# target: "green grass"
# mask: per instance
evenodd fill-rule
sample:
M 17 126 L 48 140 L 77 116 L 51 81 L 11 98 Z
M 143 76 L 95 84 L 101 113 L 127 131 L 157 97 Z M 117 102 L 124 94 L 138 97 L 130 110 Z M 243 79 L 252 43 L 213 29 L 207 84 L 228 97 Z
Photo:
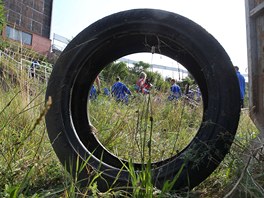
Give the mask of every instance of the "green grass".
M 248 110 L 242 110 L 239 124 L 238 129 L 236 136 L 229 153 L 225 158 L 220 165 L 204 182 L 194 189 L 200 192 L 202 196 L 200 197 L 208 197 L 209 193 L 210 197 L 224 197 L 227 195 L 231 197 L 263 197 L 264 195 L 261 191 L 258 186 L 264 187 L 263 184 L 264 174 L 258 175 L 253 171 L 256 169 L 259 171 L 264 169 L 263 163 L 256 158 L 252 159 L 254 150 L 249 145 L 253 142 L 251 141 L 256 141 L 256 138 L 259 133 L 249 116 Z M 253 187 L 255 194 L 251 194 L 247 192 Z M 249 181 L 249 177 L 258 178 L 253 181 Z M 240 180 L 240 176 L 244 176 L 242 180 Z M 232 188 L 237 187 L 234 189 Z
M 107 149 L 116 155 L 127 160 L 132 157 L 133 162 L 142 162 L 144 156 L 145 161 L 151 158 L 152 162 L 163 160 L 170 157 L 183 149 L 194 137 L 201 123 L 202 117 L 202 104 L 196 107 L 193 107 L 184 103 L 184 100 L 174 101 L 172 102 L 167 100 L 167 95 L 165 95 L 160 99 L 163 101 L 155 101 L 156 98 L 151 95 L 138 95 L 137 97 L 132 99 L 127 105 L 123 103 L 118 103 L 112 98 L 101 96 L 96 100 L 91 102 L 89 105 L 89 110 L 90 120 L 97 130 L 98 130 L 97 135 L 99 139 Z M 149 144 L 151 144 L 151 155 L 149 155 Z M 127 145 L 123 143 L 127 141 Z
M 39 95 L 29 96 L 25 95 L 24 89 L 21 91 L 20 87 L 13 87 L 7 92 L 0 90 L 1 97 L 0 108 L 0 143 L 0 190 L 0 197 L 8 197 L 12 195 L 25 193 L 26 194 L 42 193 L 40 189 L 53 190 L 54 186 L 63 184 L 64 172 L 57 159 L 51 147 L 51 145 L 48 139 L 44 121 L 43 120 L 43 112 L 45 112 L 43 100 L 44 93 L 39 87 Z
M 194 136 L 200 124 L 202 117 L 202 105 L 195 107 L 188 105 L 183 101 L 173 102 L 166 101 L 166 96 L 134 97 L 128 105 L 116 102 L 111 98 L 100 95 L 98 99 L 89 103 L 88 108 L 90 120 L 97 129 L 97 137 L 109 151 L 122 158 L 134 162 L 143 162 L 147 163 L 145 171 L 138 175 L 134 174 L 132 165 L 126 168 L 130 171 L 133 185 L 133 192 L 129 194 L 118 190 L 111 189 L 105 193 L 98 192 L 96 183 L 92 183 L 85 191 L 81 190 L 77 182 L 72 179 L 59 162 L 53 150 L 46 131 L 44 116 L 48 108 L 44 103 L 45 84 L 41 85 L 23 75 L 14 85 L 11 78 L 4 79 L 8 90 L 0 88 L 0 193 L 0 197 L 84 197 L 91 193 L 93 197 L 111 197 L 115 196 L 124 197 L 176 197 L 181 195 L 170 194 L 171 183 L 167 182 L 163 189 L 158 190 L 151 183 L 151 178 L 148 167 L 149 162 L 163 160 L 175 154 L 175 150 L 180 151 L 187 145 Z M 253 158 L 253 151 L 247 147 L 249 142 L 257 136 L 258 132 L 248 115 L 248 111 L 244 110 L 241 114 L 237 135 L 229 153 L 217 169 L 204 182 L 181 197 L 223 197 L 229 193 L 236 193 L 242 197 L 263 197 L 264 175 L 261 154 Z

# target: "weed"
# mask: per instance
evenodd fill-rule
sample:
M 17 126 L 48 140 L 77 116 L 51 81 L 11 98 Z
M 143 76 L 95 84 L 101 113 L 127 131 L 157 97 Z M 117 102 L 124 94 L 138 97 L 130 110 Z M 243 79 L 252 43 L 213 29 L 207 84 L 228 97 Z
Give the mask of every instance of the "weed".
M 87 166 L 87 161 L 80 163 L 75 173 L 77 175 L 73 178 L 62 167 L 53 150 L 47 134 L 43 117 L 47 111 L 50 104 L 45 105 L 44 100 L 45 83 L 40 83 L 28 78 L 27 73 L 17 72 L 13 64 L 3 66 L 11 73 L 4 73 L 0 91 L 1 96 L 0 103 L 0 197 L 84 197 L 88 196 L 103 197 L 181 197 L 171 193 L 172 188 L 184 166 L 183 165 L 172 181 L 166 181 L 162 189 L 156 189 L 154 185 L 150 166 L 151 162 L 161 161 L 175 155 L 188 145 L 195 135 L 201 123 L 203 111 L 203 106 L 191 106 L 180 100 L 173 102 L 167 101 L 165 94 L 157 99 L 157 95 L 151 94 L 147 96 L 138 96 L 127 105 L 115 102 L 111 98 L 99 95 L 98 99 L 90 102 L 87 109 L 90 120 L 97 130 L 96 135 L 102 144 L 112 153 L 123 159 L 129 161 L 128 167 L 124 166 L 130 173 L 132 185 L 132 193 L 109 186 L 109 191 L 102 193 L 97 190 L 96 180 L 101 173 L 95 173 L 86 189 L 82 189 L 78 180 L 79 174 Z M 242 196 L 263 197 L 264 176 L 263 171 L 263 153 L 261 148 L 254 152 L 248 148 L 249 142 L 258 136 L 258 132 L 248 115 L 248 111 L 242 111 L 238 131 L 230 151 L 218 168 L 201 184 L 182 197 L 190 197 L 198 191 L 201 197 L 228 196 L 237 193 Z M 133 166 L 134 162 L 145 163 L 141 171 L 135 170 Z M 191 156 L 197 153 L 190 153 Z

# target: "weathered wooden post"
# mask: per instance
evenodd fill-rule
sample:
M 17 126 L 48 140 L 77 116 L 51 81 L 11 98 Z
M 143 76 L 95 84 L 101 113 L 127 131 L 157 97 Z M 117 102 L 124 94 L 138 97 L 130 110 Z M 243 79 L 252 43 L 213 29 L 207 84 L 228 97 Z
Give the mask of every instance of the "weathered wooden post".
M 250 116 L 253 121 L 261 132 L 260 137 L 264 142 L 264 0 L 245 0 L 246 10 L 247 37 L 248 53 L 249 82 L 249 98 Z

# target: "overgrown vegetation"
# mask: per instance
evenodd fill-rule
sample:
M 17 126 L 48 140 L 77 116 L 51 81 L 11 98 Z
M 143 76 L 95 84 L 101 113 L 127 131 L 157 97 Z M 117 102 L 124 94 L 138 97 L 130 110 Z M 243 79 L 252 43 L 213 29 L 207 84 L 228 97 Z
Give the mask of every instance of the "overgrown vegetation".
M 45 114 L 48 110 L 49 104 L 44 104 L 44 96 L 46 85 L 28 77 L 27 72 L 16 72 L 14 76 L 9 73 L 1 73 L 0 105 L 0 197 L 84 197 L 88 196 L 99 197 L 220 197 L 237 195 L 234 197 L 264 197 L 264 191 L 263 156 L 261 152 L 262 147 L 255 150 L 249 147 L 249 143 L 257 136 L 258 132 L 249 117 L 247 109 L 242 111 L 238 131 L 230 152 L 214 173 L 201 184 L 191 191 L 180 195 L 171 193 L 171 183 L 166 183 L 163 189 L 156 189 L 151 182 L 151 177 L 148 167 L 150 162 L 165 159 L 175 154 L 171 151 L 180 150 L 185 147 L 195 134 L 201 122 L 202 110 L 202 104 L 195 106 L 190 105 L 183 100 L 175 102 L 166 101 L 167 95 L 168 83 L 159 78 L 158 74 L 153 74 L 153 82 L 160 83 L 162 88 L 148 96 L 138 96 L 131 98 L 128 105 L 116 102 L 111 98 L 101 95 L 95 100 L 90 102 L 89 107 L 90 119 L 98 131 L 97 135 L 101 142 L 113 153 L 132 162 L 147 162 L 145 169 L 141 174 L 136 175 L 131 164 L 126 168 L 130 171 L 133 185 L 133 191 L 129 193 L 112 189 L 105 193 L 98 192 L 96 183 L 91 183 L 87 189 L 81 190 L 78 183 L 72 179 L 59 162 L 53 150 L 47 135 L 44 119 Z M 113 81 L 112 77 L 120 76 L 128 84 L 132 84 L 137 76 L 140 67 L 129 70 L 123 63 L 114 63 L 106 68 L 101 74 L 103 81 L 103 86 L 109 86 Z M 14 65 L 2 62 L 1 67 L 6 69 L 1 71 L 17 71 Z M 123 141 L 127 139 L 134 141 Z
M 127 160 L 131 157 L 134 162 L 142 162 L 142 158 L 147 159 L 151 158 L 152 162 L 163 160 L 177 154 L 174 152 L 179 152 L 191 141 L 199 128 L 202 118 L 202 104 L 196 107 L 186 104 L 186 100 L 172 101 L 167 101 L 168 93 L 164 93 L 160 96 L 154 95 L 136 95 L 135 98 L 131 99 L 128 105 L 115 102 L 114 98 L 104 96 L 100 96 L 97 100 L 91 102 L 89 106 L 90 118 L 92 122 L 98 131 L 97 135 L 100 140 L 111 152 L 120 157 Z M 151 156 L 149 156 L 149 149 L 146 142 L 151 143 Z M 130 144 L 124 144 L 124 142 L 130 142 Z
M 0 31 L 1 33 L 6 22 L 5 14 L 4 5 L 2 0 L 0 0 Z

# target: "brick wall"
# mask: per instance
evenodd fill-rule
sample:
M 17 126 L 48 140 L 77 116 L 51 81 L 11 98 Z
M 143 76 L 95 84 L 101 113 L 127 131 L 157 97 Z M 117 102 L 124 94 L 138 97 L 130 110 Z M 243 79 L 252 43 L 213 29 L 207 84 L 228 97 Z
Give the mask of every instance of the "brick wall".
M 52 4 L 53 0 L 3 0 L 6 10 L 6 17 L 8 24 L 9 24 L 22 30 L 37 34 L 44 37 L 49 38 L 50 36 L 51 18 L 52 8 Z
M 32 43 L 32 49 L 42 54 L 43 54 L 47 55 L 50 51 L 51 45 L 51 40 L 40 36 L 36 34 L 33 34 Z
M 31 48 L 38 52 L 47 54 L 46 53 L 50 51 L 51 44 L 50 35 L 51 22 L 52 10 L 52 4 L 53 0 L 2 0 L 5 6 L 7 23 L 11 27 L 24 32 L 32 34 L 32 44 Z

